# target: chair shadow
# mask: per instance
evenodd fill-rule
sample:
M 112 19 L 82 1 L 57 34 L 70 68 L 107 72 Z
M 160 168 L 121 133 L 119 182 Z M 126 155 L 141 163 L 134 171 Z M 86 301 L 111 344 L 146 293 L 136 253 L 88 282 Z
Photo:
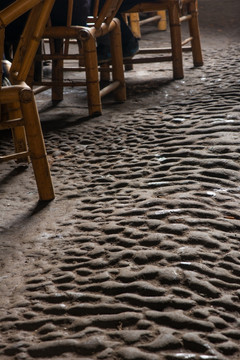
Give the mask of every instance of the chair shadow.
M 62 103 L 60 101 L 55 104 L 51 102 L 53 101 L 47 103 L 43 106 L 39 107 L 39 114 L 41 122 L 41 125 L 43 132 L 58 130 L 68 128 L 75 125 L 78 125 L 90 120 L 93 117 L 87 116 L 81 116 L 81 114 L 79 111 L 79 115 L 74 114 L 70 116 L 68 109 L 72 109 L 75 105 L 65 104 L 62 108 L 58 108 L 58 104 Z M 50 115 L 54 113 L 54 116 Z
M 57 117 L 52 120 L 48 119 L 44 121 L 41 121 L 41 125 L 43 133 L 47 133 L 56 130 L 66 129 L 76 125 L 79 125 L 92 118 L 88 117 L 86 117 L 74 119 L 69 119 L 69 117 L 64 118 L 61 116 L 59 117 L 57 119 Z
M 5 184 L 7 183 L 14 177 L 21 174 L 22 173 L 26 170 L 27 167 L 28 169 L 28 164 L 24 165 L 19 165 L 15 168 L 10 171 L 1 179 L 0 180 L 0 186 Z
M 17 220 L 12 223 L 11 222 L 11 227 L 13 227 L 18 223 L 31 218 L 33 216 L 37 214 L 43 210 L 50 204 L 52 200 L 36 200 L 36 202 L 33 206 L 32 208 L 28 209 L 26 213 L 21 213 L 21 216 L 16 219 Z M 0 180 L 0 187 L 7 184 L 8 183 L 10 183 L 13 178 L 20 175 L 28 168 L 28 164 L 24 165 L 20 164 L 22 165 L 19 165 L 15 168 L 11 170 L 1 179 Z M 0 235 L 2 231 L 0 229 Z
M 53 200 L 38 200 L 38 201 L 35 206 L 31 209 L 30 208 L 29 215 L 28 217 L 30 218 L 35 215 L 37 214 L 46 208 Z

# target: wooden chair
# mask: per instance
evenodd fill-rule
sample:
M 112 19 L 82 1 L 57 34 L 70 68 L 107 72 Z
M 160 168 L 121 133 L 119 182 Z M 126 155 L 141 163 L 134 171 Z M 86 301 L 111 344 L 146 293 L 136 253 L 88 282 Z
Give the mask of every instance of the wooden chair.
M 50 46 L 50 52 L 36 56 L 36 61 L 51 61 L 52 65 L 52 78 L 49 80 L 42 77 L 36 81 L 32 81 L 32 85 L 41 86 L 34 91 L 38 92 L 47 87 L 52 87 L 52 102 L 63 100 L 63 88 L 66 86 L 87 86 L 88 109 L 90 116 L 95 116 L 102 113 L 102 109 L 101 98 L 107 94 L 113 91 L 116 100 L 122 102 L 126 100 L 126 92 L 124 76 L 121 41 L 121 34 L 119 20 L 114 17 L 123 0 L 106 0 L 104 5 L 99 12 L 99 1 L 95 1 L 93 15 L 88 21 L 88 26 L 75 26 L 71 24 L 72 12 L 72 4 L 73 0 L 68 0 L 68 7 L 67 22 L 66 26 L 54 26 L 48 25 L 45 30 L 43 35 L 43 39 L 48 39 Z M 110 84 L 100 90 L 99 77 L 99 71 L 97 55 L 96 39 L 108 33 L 110 34 L 112 61 L 112 79 Z M 79 71 L 79 78 L 81 71 L 85 72 L 85 79 L 69 80 L 64 79 L 64 71 Z M 74 41 L 78 44 L 77 53 L 71 53 L 68 51 L 69 41 Z M 75 59 L 77 66 L 69 68 L 65 65 Z
M 11 70 L 11 86 L 2 86 L 2 66 L 0 66 L 1 71 L 0 76 L 0 130 L 11 129 L 13 135 L 15 146 L 15 152 L 11 154 L 0 157 L 0 162 L 12 160 L 22 160 L 30 159 L 32 164 L 39 194 L 39 200 L 52 200 L 54 197 L 54 192 L 41 127 L 38 113 L 33 92 L 29 86 L 24 82 L 26 78 L 39 45 L 40 39 L 51 10 L 54 0 L 17 0 L 12 4 L 0 12 L 0 55 L 1 63 L 3 58 L 5 27 L 17 18 L 28 11 L 30 11 L 29 17 L 16 53 Z
M 129 21 L 128 21 L 132 31 L 135 37 L 139 39 L 141 38 L 141 26 L 153 22 L 157 22 L 157 27 L 159 31 L 163 31 L 167 29 L 166 12 L 165 10 L 161 10 L 163 11 L 158 11 L 154 14 L 156 15 L 149 16 L 146 18 L 142 20 L 140 20 L 139 13 L 133 13 L 127 14 L 127 17 L 129 17 Z
M 169 20 L 171 43 L 171 48 L 160 48 L 162 47 L 147 49 L 141 49 L 133 59 L 124 60 L 124 64 L 128 65 L 146 63 L 150 63 L 166 61 L 171 61 L 173 66 L 173 79 L 181 79 L 184 77 L 183 66 L 183 60 L 182 51 L 192 51 L 193 63 L 195 67 L 202 66 L 203 62 L 201 48 L 198 18 L 198 0 L 160 0 L 153 2 L 145 2 L 143 1 L 139 4 L 128 10 L 127 13 L 152 12 L 163 11 L 167 11 Z M 181 25 L 184 21 L 188 23 L 190 36 L 186 39 L 182 41 L 181 29 Z M 184 46 L 190 43 L 190 47 Z

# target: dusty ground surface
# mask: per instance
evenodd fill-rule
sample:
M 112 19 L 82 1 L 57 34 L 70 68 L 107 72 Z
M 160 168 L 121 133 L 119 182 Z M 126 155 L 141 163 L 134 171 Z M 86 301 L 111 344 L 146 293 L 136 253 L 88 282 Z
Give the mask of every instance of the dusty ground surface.
M 171 64 L 161 65 L 161 70 L 154 66 L 135 69 L 126 75 L 128 98 L 125 104 L 115 104 L 111 98 L 104 100 L 103 116 L 93 119 L 88 119 L 85 92 L 68 91 L 63 102 L 52 108 L 48 93 L 37 97 L 57 199 L 45 206 L 37 203 L 37 194 L 31 168 L 17 167 L 15 163 L 1 164 L 0 194 L 0 359 L 46 359 L 167 360 L 186 359 L 199 360 L 240 359 L 240 257 L 239 192 L 240 186 L 239 135 L 240 129 L 239 0 L 200 0 L 200 22 L 205 65 L 195 70 L 188 54 L 184 58 L 185 79 L 180 81 L 172 81 Z M 157 33 L 152 25 L 143 30 L 143 43 L 159 37 L 165 42 L 167 33 Z M 8 134 L 1 134 L 1 153 L 10 148 Z

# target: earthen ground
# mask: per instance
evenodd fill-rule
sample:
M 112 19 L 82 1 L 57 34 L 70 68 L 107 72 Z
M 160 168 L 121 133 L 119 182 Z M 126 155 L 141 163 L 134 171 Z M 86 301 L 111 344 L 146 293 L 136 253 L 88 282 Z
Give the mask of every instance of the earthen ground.
M 39 203 L 31 166 L 27 168 L 10 162 L 1 165 L 0 194 L 0 360 L 40 359 L 125 360 L 201 360 L 240 359 L 240 213 L 239 208 L 240 194 L 240 91 L 240 27 L 239 23 L 240 5 L 239 0 L 199 0 L 200 26 L 204 60 L 204 67 L 193 68 L 190 54 L 184 55 L 185 79 L 173 82 L 171 63 L 136 68 L 126 74 L 128 100 L 123 104 L 116 104 L 111 96 L 103 100 L 103 116 L 92 119 L 88 118 L 85 90 L 67 89 L 63 102 L 53 107 L 48 93 L 38 95 L 37 99 L 56 195 L 55 201 L 45 204 Z M 142 45 L 160 40 L 165 44 L 169 32 L 159 34 L 153 24 L 142 29 Z M 11 146 L 8 133 L 2 133 L 0 151 L 7 152 Z

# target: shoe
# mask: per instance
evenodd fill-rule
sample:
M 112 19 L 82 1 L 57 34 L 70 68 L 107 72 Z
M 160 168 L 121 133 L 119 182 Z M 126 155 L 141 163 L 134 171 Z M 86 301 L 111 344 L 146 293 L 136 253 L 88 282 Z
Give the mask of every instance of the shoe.
M 135 37 L 131 37 L 129 41 L 123 44 L 122 49 L 123 55 L 123 59 L 132 58 L 139 50 L 139 45 L 138 41 Z M 103 44 L 99 44 L 97 48 L 98 63 L 99 62 L 106 62 L 112 59 L 111 58 L 110 46 Z
M 122 49 L 123 53 L 123 57 L 124 59 L 131 58 L 135 55 L 136 55 L 139 50 L 139 43 L 137 39 L 138 38 L 133 37 L 132 36 L 128 42 L 123 44 Z
M 97 55 L 99 64 L 101 62 L 106 62 L 112 59 L 111 58 L 110 46 L 101 44 L 100 43 L 97 47 Z

